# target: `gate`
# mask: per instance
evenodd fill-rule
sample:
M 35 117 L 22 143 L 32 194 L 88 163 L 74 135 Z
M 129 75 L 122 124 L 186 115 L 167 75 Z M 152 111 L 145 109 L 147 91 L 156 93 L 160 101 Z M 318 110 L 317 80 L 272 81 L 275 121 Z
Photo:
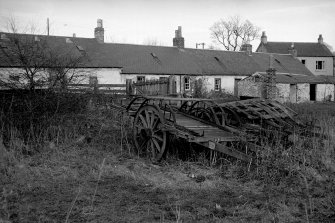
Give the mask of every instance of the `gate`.
M 172 95 L 176 94 L 176 84 L 175 79 L 171 76 L 166 78 L 162 78 L 159 80 L 142 81 L 133 83 L 131 79 L 127 79 L 126 83 L 127 89 L 127 93 L 128 91 L 130 95 L 146 95 L 157 96 L 157 95 L 161 96 L 165 96 Z

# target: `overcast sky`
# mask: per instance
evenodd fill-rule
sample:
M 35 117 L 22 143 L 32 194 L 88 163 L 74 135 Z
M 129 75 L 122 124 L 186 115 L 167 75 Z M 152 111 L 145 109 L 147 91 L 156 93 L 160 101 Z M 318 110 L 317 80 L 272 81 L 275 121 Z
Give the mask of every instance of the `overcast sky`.
M 324 41 L 335 48 L 335 0 L 225 0 L 91 0 L 0 0 L 0 26 L 2 31 L 6 31 L 3 25 L 8 17 L 13 17 L 21 24 L 34 24 L 38 26 L 40 31 L 45 33 L 47 17 L 50 19 L 50 33 L 54 35 L 71 36 L 74 32 L 79 37 L 93 37 L 97 19 L 102 18 L 105 31 L 105 40 L 114 42 L 125 43 L 143 44 L 149 40 L 156 40 L 160 45 L 172 46 L 172 39 L 174 35 L 174 31 L 178 26 L 182 26 L 186 47 L 195 48 L 196 43 L 205 42 L 207 47 L 212 43 L 209 28 L 221 18 L 237 15 L 249 20 L 266 32 L 269 41 L 308 42 L 316 42 L 319 34 L 323 35 Z M 252 43 L 254 51 L 259 44 L 259 40 Z

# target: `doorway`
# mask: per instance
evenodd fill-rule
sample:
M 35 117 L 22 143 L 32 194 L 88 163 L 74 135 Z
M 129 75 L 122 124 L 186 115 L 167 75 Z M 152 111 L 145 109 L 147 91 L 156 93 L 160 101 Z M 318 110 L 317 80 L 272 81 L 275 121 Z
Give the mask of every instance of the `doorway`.
M 295 84 L 290 84 L 290 89 L 289 94 L 290 102 L 292 103 L 296 103 L 297 101 L 297 85 Z
M 316 101 L 316 84 L 310 84 L 310 101 Z
M 234 96 L 237 96 L 238 98 L 238 82 L 242 79 L 240 78 L 235 78 L 234 81 Z

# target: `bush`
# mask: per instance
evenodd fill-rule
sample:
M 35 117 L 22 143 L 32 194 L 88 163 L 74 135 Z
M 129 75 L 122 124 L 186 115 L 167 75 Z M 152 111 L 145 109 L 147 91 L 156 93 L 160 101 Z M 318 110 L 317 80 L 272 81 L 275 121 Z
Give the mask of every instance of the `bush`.
M 327 139 L 320 137 L 307 137 L 299 135 L 292 135 L 290 144 L 278 141 L 274 144 L 269 142 L 264 142 L 262 149 L 258 154 L 259 162 L 257 168 L 249 176 L 257 179 L 263 181 L 265 188 L 265 193 L 276 200 L 282 200 L 286 205 L 294 207 L 299 207 L 299 212 L 291 214 L 300 216 L 303 221 L 328 222 L 335 221 L 335 143 L 332 126 L 335 126 L 335 119 L 331 110 L 327 110 L 328 104 L 322 104 L 317 105 L 309 104 L 295 104 L 290 106 L 299 112 L 305 120 L 315 120 L 313 124 L 319 124 L 320 130 L 323 134 L 327 135 Z M 324 119 L 328 120 L 325 123 Z
M 0 128 L 4 145 L 8 147 L 11 141 L 16 138 L 20 138 L 26 146 L 28 144 L 30 149 L 36 150 L 39 144 L 40 144 L 45 140 L 49 140 L 53 137 L 52 132 L 55 132 L 55 126 L 59 126 L 60 123 L 65 121 L 65 116 L 69 117 L 73 114 L 79 114 L 85 112 L 88 103 L 89 97 L 85 95 L 65 93 L 59 93 L 43 90 L 33 92 L 22 90 L 17 90 L 13 91 L 4 91 L 0 92 L 0 103 L 3 105 L 0 111 Z

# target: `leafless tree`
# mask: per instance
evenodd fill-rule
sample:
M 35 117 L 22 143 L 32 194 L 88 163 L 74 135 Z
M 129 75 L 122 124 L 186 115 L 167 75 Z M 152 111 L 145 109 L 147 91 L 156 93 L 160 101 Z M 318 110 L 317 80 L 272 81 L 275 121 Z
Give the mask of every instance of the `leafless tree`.
M 256 26 L 248 20 L 243 21 L 240 16 L 234 16 L 227 19 L 222 19 L 214 23 L 210 29 L 210 33 L 213 40 L 217 43 L 222 45 L 227 50 L 231 51 L 235 51 L 240 50 L 241 45 L 246 42 L 249 42 L 260 37 L 260 28 Z
M 33 25 L 29 30 L 34 34 L 21 33 L 14 19 L 8 20 L 8 32 L 1 33 L 0 46 L 0 62 L 2 67 L 0 70 L 0 88 L 21 89 L 27 89 L 32 91 L 38 88 L 49 88 L 60 87 L 65 88 L 67 84 L 81 79 L 88 75 L 82 69 L 78 69 L 86 60 L 86 56 L 85 52 L 80 50 L 72 40 L 64 38 L 38 35 L 32 32 L 36 30 Z

